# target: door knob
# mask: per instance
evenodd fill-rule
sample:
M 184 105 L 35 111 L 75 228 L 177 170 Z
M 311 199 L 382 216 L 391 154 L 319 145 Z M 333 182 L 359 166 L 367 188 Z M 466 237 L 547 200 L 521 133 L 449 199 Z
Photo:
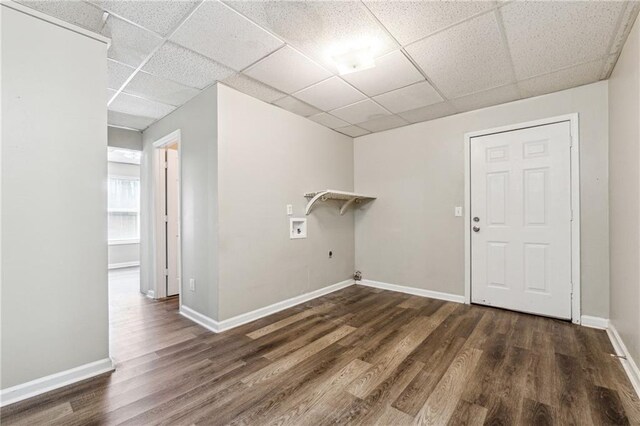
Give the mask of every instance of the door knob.
M 480 230 L 480 228 L 476 226 L 475 226 L 472 228 L 474 232 L 479 232 Z

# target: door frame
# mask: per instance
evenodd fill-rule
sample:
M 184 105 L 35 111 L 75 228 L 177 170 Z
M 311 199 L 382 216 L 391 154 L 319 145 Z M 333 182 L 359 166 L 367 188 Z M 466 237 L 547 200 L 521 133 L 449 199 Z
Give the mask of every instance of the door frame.
M 152 242 L 154 262 L 155 263 L 153 284 L 154 290 L 154 298 L 162 298 L 167 297 L 166 290 L 166 281 L 164 286 L 160 284 L 160 277 L 164 277 L 164 271 L 163 260 L 165 255 L 161 255 L 161 247 L 165 247 L 165 233 L 163 215 L 158 212 L 163 211 L 165 194 L 163 192 L 164 187 L 161 183 L 164 179 L 164 158 L 161 157 L 160 150 L 172 145 L 177 145 L 178 157 L 178 227 L 177 269 L 180 278 L 179 287 L 179 306 L 181 306 L 182 294 L 183 292 L 182 249 L 182 157 L 181 130 L 179 129 L 153 142 L 153 188 L 154 202 L 150 204 L 152 205 L 153 235 Z
M 471 217 L 471 154 L 470 145 L 473 138 L 563 122 L 570 122 L 571 149 L 570 158 L 571 192 L 572 217 L 571 228 L 571 259 L 572 265 L 571 269 L 572 283 L 571 317 L 574 324 L 581 324 L 581 303 L 580 238 L 580 168 L 579 155 L 580 151 L 579 134 L 579 113 L 573 113 L 543 119 L 472 132 L 465 133 L 464 150 L 464 171 L 465 175 L 464 184 L 464 216 L 465 262 L 465 304 L 471 304 L 471 276 L 472 271 L 471 254 L 471 230 L 472 226 Z

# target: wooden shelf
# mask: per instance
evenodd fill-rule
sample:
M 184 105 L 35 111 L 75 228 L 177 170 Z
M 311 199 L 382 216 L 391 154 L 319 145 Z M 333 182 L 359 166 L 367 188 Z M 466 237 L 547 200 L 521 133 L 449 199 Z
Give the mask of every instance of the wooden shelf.
M 315 203 L 319 201 L 337 200 L 344 201 L 340 208 L 340 215 L 343 215 L 352 204 L 359 204 L 376 199 L 376 197 L 350 192 L 327 189 L 327 190 L 306 193 L 304 196 L 310 199 L 306 207 L 306 215 L 309 215 Z

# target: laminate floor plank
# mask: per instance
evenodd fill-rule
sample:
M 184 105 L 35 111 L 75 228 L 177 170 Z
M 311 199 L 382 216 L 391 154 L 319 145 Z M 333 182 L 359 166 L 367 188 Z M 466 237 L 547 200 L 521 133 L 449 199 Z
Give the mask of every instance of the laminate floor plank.
M 137 292 L 138 274 L 136 270 L 110 272 L 110 332 L 112 356 L 116 364 L 116 371 L 1 408 L 0 420 L 3 425 L 244 425 L 407 425 L 411 424 L 458 425 L 504 424 L 512 425 L 640 425 L 640 402 L 618 358 L 611 356 L 614 350 L 605 331 L 585 328 L 567 322 L 481 306 L 460 304 L 354 285 L 215 335 L 178 314 L 178 297 L 152 301 Z

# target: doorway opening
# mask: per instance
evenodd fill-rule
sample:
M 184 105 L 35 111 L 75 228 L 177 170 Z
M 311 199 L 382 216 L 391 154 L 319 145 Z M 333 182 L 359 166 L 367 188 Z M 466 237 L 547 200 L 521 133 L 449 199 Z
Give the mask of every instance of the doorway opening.
M 156 264 L 154 298 L 180 297 L 181 291 L 181 242 L 180 161 L 180 131 L 178 130 L 157 141 L 153 144 L 155 161 L 154 186 L 155 201 L 154 206 L 155 228 L 154 258 Z
M 575 323 L 580 324 L 580 231 L 578 115 L 573 114 L 466 134 L 465 139 L 465 302 L 481 304 L 539 315 L 571 320 Z
M 108 147 L 107 156 L 108 181 L 107 186 L 108 248 L 109 294 L 110 305 L 116 305 L 121 306 L 128 303 L 129 299 L 136 298 L 140 292 L 140 277 L 139 273 L 140 259 L 140 200 L 141 190 L 140 177 L 141 151 L 112 147 Z

